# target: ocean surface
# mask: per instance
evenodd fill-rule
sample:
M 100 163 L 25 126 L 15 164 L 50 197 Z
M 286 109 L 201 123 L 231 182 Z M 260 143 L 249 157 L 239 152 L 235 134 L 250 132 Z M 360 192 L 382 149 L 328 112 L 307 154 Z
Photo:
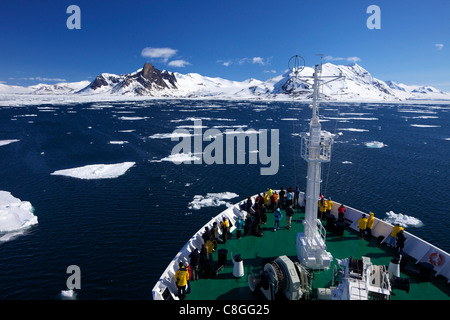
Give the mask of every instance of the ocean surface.
M 61 290 L 67 290 L 68 266 L 77 264 L 81 271 L 81 290 L 76 290 L 78 299 L 152 299 L 151 290 L 168 264 L 189 238 L 211 218 L 226 209 L 226 205 L 271 188 L 297 186 L 304 192 L 306 179 L 306 163 L 300 156 L 300 133 L 307 131 L 311 112 L 308 103 L 193 100 L 154 100 L 156 101 L 102 102 L 77 104 L 0 107 L 0 147 L 0 189 L 33 206 L 38 222 L 15 236 L 0 232 L 0 299 L 61 299 Z M 400 220 L 407 224 L 406 230 L 445 250 L 450 251 L 448 208 L 450 189 L 450 104 L 425 104 L 321 103 L 320 116 L 323 129 L 333 133 L 341 133 L 333 147 L 332 162 L 322 166 L 322 193 L 334 200 L 364 211 L 374 211 L 377 218 Z M 261 175 L 260 169 L 269 165 L 249 163 L 249 158 L 242 164 L 175 164 L 170 156 L 173 148 L 181 141 L 171 141 L 175 129 L 183 129 L 195 136 L 194 119 L 202 121 L 202 130 L 215 129 L 226 135 L 226 130 L 245 130 L 277 129 L 279 134 L 279 169 L 276 175 Z M 100 179 L 103 171 L 94 171 L 94 179 L 52 174 L 58 171 L 92 165 L 122 164 L 134 162 L 133 166 L 106 179 Z M 205 140 L 202 145 L 203 150 L 211 143 Z

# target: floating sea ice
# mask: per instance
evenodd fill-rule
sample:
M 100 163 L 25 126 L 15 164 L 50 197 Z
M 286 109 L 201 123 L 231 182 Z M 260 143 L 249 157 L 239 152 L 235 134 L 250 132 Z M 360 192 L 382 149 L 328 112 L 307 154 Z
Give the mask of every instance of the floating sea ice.
M 419 227 L 423 226 L 423 224 L 419 219 L 409 216 L 405 215 L 401 213 L 397 214 L 392 211 L 386 212 L 387 217 L 382 220 L 389 223 L 390 223 L 394 225 L 398 223 L 400 226 L 405 227 L 413 226 L 414 227 Z
M 189 202 L 188 208 L 191 210 L 198 210 L 204 207 L 215 207 L 223 205 L 231 206 L 231 204 L 223 200 L 228 200 L 239 196 L 235 193 L 229 192 L 224 192 L 222 193 L 209 193 L 205 196 L 199 195 L 195 195 L 193 201 Z
M 118 119 L 123 120 L 133 121 L 137 120 L 141 120 L 148 119 L 148 117 L 141 117 L 135 116 L 137 117 L 133 117 L 121 116 L 123 117 L 119 117 Z
M 76 293 L 71 289 L 67 290 L 61 290 L 61 291 L 60 295 L 63 300 L 67 299 L 71 300 L 76 299 Z
M 136 163 L 134 162 L 122 162 L 124 163 L 112 164 L 102 164 L 88 165 L 80 167 L 69 169 L 55 171 L 50 175 L 60 175 L 72 177 L 80 179 L 105 179 L 116 178 L 122 175 L 130 168 Z
M 372 141 L 370 142 L 366 142 L 365 145 L 366 147 L 371 148 L 382 148 L 386 146 L 388 146 L 382 142 L 376 141 Z
M 440 127 L 440 125 L 430 125 L 414 124 L 409 125 L 413 127 L 426 128 L 431 128 Z
M 342 164 L 352 164 L 352 162 L 350 161 L 343 161 Z
M 10 139 L 12 140 L 0 140 L 0 146 L 8 145 L 8 144 L 20 141 L 21 140 L 14 139 Z
M 172 162 L 176 164 L 180 164 L 186 161 L 189 162 L 197 160 L 201 160 L 200 158 L 196 156 L 192 153 L 180 153 L 176 154 L 172 154 L 167 157 L 163 158 L 159 160 L 150 160 L 151 163 L 167 161 Z
M 0 242 L 4 242 L 10 240 L 14 237 L 23 233 L 23 230 L 33 225 L 38 223 L 38 219 L 33 213 L 33 208 L 30 202 L 26 201 L 22 201 L 19 199 L 14 197 L 10 192 L 4 191 L 0 191 L 0 233 L 2 233 L 0 240 Z
M 128 141 L 109 141 L 109 144 L 124 144 L 128 143 Z
M 340 130 L 344 131 L 359 132 L 366 132 L 370 131 L 366 129 L 348 128 L 339 128 L 341 129 L 337 129 Z

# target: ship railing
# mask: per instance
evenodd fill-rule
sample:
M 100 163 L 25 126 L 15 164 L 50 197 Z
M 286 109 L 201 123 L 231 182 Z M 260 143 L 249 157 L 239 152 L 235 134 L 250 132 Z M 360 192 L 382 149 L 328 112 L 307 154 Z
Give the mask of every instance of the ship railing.
M 450 254 L 443 250 L 405 230 L 404 232 L 406 239 L 403 251 L 406 255 L 415 259 L 417 264 L 424 262 L 432 265 L 435 272 L 435 276 L 441 275 L 445 277 L 450 284 Z M 393 229 L 393 225 L 376 217 L 372 231 L 372 236 L 379 239 L 380 245 L 389 243 L 390 235 Z M 346 208 L 345 215 L 345 220 L 354 231 L 359 231 L 358 224 L 358 219 L 364 214 L 368 217 L 368 213 L 363 212 L 354 208 L 348 206 L 344 204 Z M 335 202 L 330 212 L 337 218 L 338 216 L 338 209 L 341 203 Z

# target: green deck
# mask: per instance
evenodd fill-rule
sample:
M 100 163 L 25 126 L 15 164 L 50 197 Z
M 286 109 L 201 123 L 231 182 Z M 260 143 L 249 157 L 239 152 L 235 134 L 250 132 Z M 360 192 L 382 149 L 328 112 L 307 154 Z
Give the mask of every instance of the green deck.
M 201 275 L 199 280 L 191 281 L 191 293 L 186 296 L 186 300 L 220 300 L 224 299 L 241 300 L 250 300 L 261 299 L 262 295 L 252 294 L 248 286 L 247 276 L 260 274 L 265 259 L 285 255 L 289 257 L 293 262 L 298 261 L 296 254 L 296 237 L 298 232 L 303 232 L 303 226 L 301 222 L 304 216 L 303 212 L 296 211 L 292 221 L 292 226 L 290 230 L 286 230 L 286 220 L 284 211 L 279 231 L 273 231 L 274 220 L 271 212 L 267 213 L 268 219 L 267 224 L 262 226 L 264 233 L 263 237 L 247 236 L 237 239 L 235 233 L 229 236 L 226 244 L 219 244 L 216 252 L 213 253 L 213 260 L 217 263 L 218 256 L 217 251 L 224 248 L 228 251 L 226 267 L 219 272 L 215 277 L 206 279 Z M 360 239 L 358 233 L 347 227 L 343 236 L 337 236 L 332 233 L 327 233 L 327 249 L 335 258 L 342 259 L 349 257 L 360 259 L 363 255 L 371 258 L 372 263 L 376 265 L 388 265 L 394 254 L 394 250 L 384 245 L 380 247 L 375 238 L 368 240 Z M 391 300 L 450 300 L 450 289 L 446 279 L 432 276 L 431 282 L 422 280 L 412 275 L 402 273 L 401 277 L 410 277 L 410 289 L 409 293 L 395 288 Z M 317 288 L 330 287 L 332 278 L 333 266 L 337 262 L 333 261 L 331 267 L 327 270 L 314 271 L 314 277 L 312 294 L 314 295 Z M 236 279 L 232 274 L 233 268 L 229 253 L 240 254 L 243 260 L 245 275 L 241 278 Z M 412 266 L 416 263 L 409 259 L 407 264 Z

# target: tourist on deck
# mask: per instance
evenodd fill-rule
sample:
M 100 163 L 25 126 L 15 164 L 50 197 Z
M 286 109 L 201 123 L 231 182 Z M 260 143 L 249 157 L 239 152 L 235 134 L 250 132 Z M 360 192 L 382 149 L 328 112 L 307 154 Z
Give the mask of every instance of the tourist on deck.
M 292 188 L 293 187 L 289 187 L 286 193 L 286 201 L 285 208 L 290 207 L 288 206 L 293 205 L 294 197 L 294 192 Z
M 189 294 L 191 291 L 190 282 L 192 278 L 192 270 L 190 265 L 186 260 L 184 264 L 188 271 L 189 279 L 188 277 L 186 288 L 186 294 Z
M 345 217 L 345 213 L 346 209 L 342 203 L 341 205 L 338 209 L 338 221 L 343 221 Z
M 289 205 L 286 210 L 286 218 L 287 226 L 286 224 L 288 231 L 291 227 L 292 216 L 294 215 L 294 208 L 293 210 L 292 205 Z
M 218 249 L 217 248 L 217 244 L 219 240 L 219 227 L 216 221 L 215 221 L 211 230 L 211 234 L 212 236 L 211 238 L 215 244 L 214 250 Z
M 391 237 L 389 241 L 388 246 L 392 247 L 396 247 L 397 235 L 399 231 L 404 230 L 403 226 L 402 228 L 397 222 L 393 228 L 393 229 L 390 235 Z
M 370 239 L 372 235 L 372 229 L 374 225 L 375 220 L 374 218 L 374 214 L 373 212 L 369 212 L 369 216 L 367 224 L 366 233 L 367 238 Z
M 325 213 L 327 216 L 330 215 L 331 211 L 332 208 L 334 203 L 333 202 L 330 197 L 329 199 L 325 201 Z
M 179 269 L 175 274 L 175 280 L 178 291 L 178 296 L 180 300 L 184 300 L 185 299 L 187 282 L 189 279 L 189 274 L 187 269 L 181 261 L 179 264 Z
M 212 238 L 212 234 L 210 230 L 209 231 L 209 227 L 205 227 L 205 231 L 202 236 L 202 237 L 204 241 L 204 243 L 205 243 Z
M 294 204 L 293 202 L 294 206 L 294 209 L 299 209 L 300 207 L 300 191 L 298 187 L 297 186 L 294 192 Z
M 249 233 L 251 229 L 251 227 L 253 223 L 253 217 L 252 219 L 251 215 L 247 215 L 246 220 L 245 218 L 244 229 L 244 236 L 247 236 Z
M 273 198 L 274 204 L 273 209 L 274 211 L 277 207 L 278 209 L 279 195 L 276 191 L 275 192 L 274 190 Z
M 326 207 L 325 206 L 325 201 L 323 197 L 318 201 L 318 219 L 323 220 L 325 216 Z
M 198 249 L 197 248 L 193 248 L 195 249 L 190 253 L 189 258 L 190 258 L 190 262 L 192 277 L 191 276 L 192 281 L 198 280 L 198 276 L 200 259 L 200 253 Z
M 225 244 L 227 241 L 229 227 L 229 223 L 226 217 L 223 217 L 223 220 L 221 224 L 222 236 L 222 242 Z
M 253 204 L 251 197 L 249 196 L 247 199 L 246 206 L 246 210 L 249 214 L 250 213 L 252 208 Z
M 207 250 L 205 245 L 203 243 L 200 250 L 200 258 L 199 263 L 200 269 L 200 273 L 206 272 L 207 253 Z
M 285 197 L 286 192 L 285 191 L 281 186 L 280 189 L 278 203 L 278 208 L 283 209 L 284 209 L 285 205 L 286 198 Z M 274 211 L 276 208 L 275 206 Z
M 404 234 L 404 230 L 400 230 L 397 234 L 396 249 L 396 250 L 398 253 L 402 253 L 403 251 L 404 246 L 406 239 L 406 238 Z
M 239 216 L 235 224 L 236 230 L 236 235 L 237 239 L 239 239 L 241 238 L 241 234 L 244 226 L 244 222 L 242 218 Z
M 279 228 L 280 220 L 281 220 L 283 215 L 282 214 L 279 208 L 274 211 L 274 218 L 275 222 L 274 227 L 274 231 L 277 231 Z
M 367 218 L 365 214 L 362 214 L 361 218 L 358 221 L 358 226 L 361 240 L 363 238 L 364 238 L 367 227 L 368 218 Z
M 267 210 L 265 205 L 263 203 L 260 208 L 260 214 L 261 220 L 261 224 L 266 224 L 267 220 L 267 213 L 266 215 Z
M 269 209 L 270 201 L 270 195 L 269 197 L 268 193 L 265 193 L 264 197 L 263 200 L 264 198 L 264 203 L 267 209 L 268 207 Z
M 208 240 L 205 245 L 207 252 L 208 258 L 209 260 L 213 260 L 213 256 L 212 255 L 214 251 L 214 246 L 215 246 L 213 241 L 212 240 Z

